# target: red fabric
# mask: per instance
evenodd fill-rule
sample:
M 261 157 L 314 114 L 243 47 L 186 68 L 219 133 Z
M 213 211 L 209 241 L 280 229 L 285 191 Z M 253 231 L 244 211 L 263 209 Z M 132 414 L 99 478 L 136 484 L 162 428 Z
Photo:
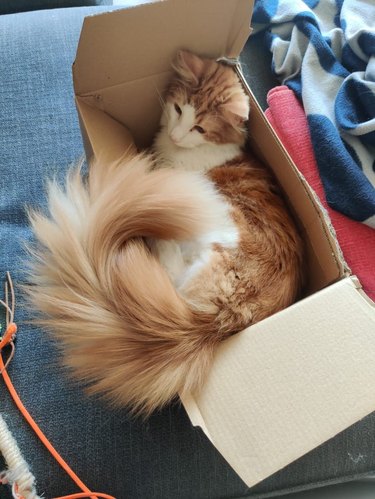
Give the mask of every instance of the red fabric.
M 359 278 L 366 293 L 375 301 L 375 230 L 363 224 L 352 220 L 328 207 L 325 196 L 323 186 L 320 179 L 310 138 L 307 120 L 302 106 L 290 89 L 285 86 L 280 86 L 273 89 L 268 93 L 267 100 L 269 107 L 266 111 L 266 116 L 298 168 L 319 197 L 322 203 L 327 210 L 337 234 L 337 238 L 342 249 L 345 258 L 354 275 Z

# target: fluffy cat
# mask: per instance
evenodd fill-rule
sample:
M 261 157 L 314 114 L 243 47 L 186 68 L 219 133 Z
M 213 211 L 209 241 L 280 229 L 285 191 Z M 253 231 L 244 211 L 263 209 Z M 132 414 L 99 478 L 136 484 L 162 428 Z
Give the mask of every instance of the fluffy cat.
M 160 130 L 153 145 L 153 158 L 143 154 L 109 165 L 96 162 L 91 166 L 88 184 L 84 183 L 78 169 L 69 174 L 65 191 L 52 182 L 49 188 L 49 216 L 34 212 L 29 215 L 40 246 L 35 255 L 31 279 L 36 286 L 30 294 L 33 305 L 45 315 L 44 324 L 53 331 L 63 347 L 64 361 L 76 376 L 88 383 L 92 392 L 104 393 L 117 404 L 129 406 L 134 412 L 146 415 L 166 404 L 178 394 L 199 388 L 204 380 L 217 344 L 229 336 L 288 306 L 298 298 L 303 281 L 303 244 L 294 223 L 267 168 L 250 153 L 244 150 L 249 104 L 248 99 L 235 72 L 230 66 L 180 51 L 174 65 L 175 75 L 166 94 Z

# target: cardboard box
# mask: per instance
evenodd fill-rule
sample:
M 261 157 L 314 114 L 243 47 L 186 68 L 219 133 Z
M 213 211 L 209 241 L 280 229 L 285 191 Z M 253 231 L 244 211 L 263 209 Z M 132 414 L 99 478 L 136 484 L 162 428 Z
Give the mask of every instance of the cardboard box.
M 250 90 L 244 82 L 251 100 L 250 139 L 252 146 L 274 171 L 299 221 L 307 246 L 308 291 L 305 298 L 287 309 L 245 330 L 222 344 L 216 354 L 212 370 L 202 391 L 184 399 L 183 403 L 194 425 L 199 425 L 242 479 L 251 487 L 375 410 L 375 306 L 364 294 L 357 279 L 351 276 L 331 227 L 316 197 L 298 171 L 271 128 Z M 249 0 L 167 0 L 85 18 L 73 71 L 77 107 L 88 157 L 99 154 L 110 160 L 123 154 L 129 144 L 126 126 L 132 132 L 138 147 L 148 146 L 156 132 L 161 112 L 159 98 L 171 76 L 170 63 L 178 49 L 184 48 L 208 57 L 237 59 L 249 34 L 252 4 Z

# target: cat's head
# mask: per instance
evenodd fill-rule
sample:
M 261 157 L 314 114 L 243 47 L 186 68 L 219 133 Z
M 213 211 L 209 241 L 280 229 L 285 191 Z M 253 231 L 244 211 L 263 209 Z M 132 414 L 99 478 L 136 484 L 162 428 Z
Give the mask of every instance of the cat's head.
M 214 144 L 237 144 L 242 146 L 246 139 L 246 133 L 245 124 L 248 118 L 249 110 L 249 100 L 243 88 L 237 75 L 230 66 L 208 59 L 203 59 L 189 52 L 180 51 L 173 65 L 175 72 L 175 76 L 166 94 L 165 105 L 161 123 L 165 128 L 172 142 L 178 147 L 191 148 L 209 143 Z

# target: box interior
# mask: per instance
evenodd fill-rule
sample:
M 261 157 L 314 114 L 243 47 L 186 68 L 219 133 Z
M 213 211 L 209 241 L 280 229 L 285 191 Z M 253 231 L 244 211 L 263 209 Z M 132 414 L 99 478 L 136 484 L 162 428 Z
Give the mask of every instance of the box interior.
M 171 74 L 170 63 L 178 50 L 183 48 L 215 58 L 224 57 L 237 58 L 250 33 L 250 21 L 252 13 L 252 0 L 204 0 L 174 0 L 163 1 L 89 17 L 85 19 L 73 69 L 74 92 L 91 105 L 103 110 L 131 130 L 138 147 L 142 148 L 149 145 L 157 127 L 160 115 L 160 94 L 166 86 Z
M 224 57 L 237 58 L 250 32 L 249 22 L 252 11 L 251 1 L 243 0 L 228 2 L 223 0 L 191 1 L 174 0 L 155 3 L 86 18 L 73 69 L 77 106 L 84 132 L 85 143 L 89 154 L 100 151 L 107 150 L 106 154 L 114 157 L 120 154 L 125 145 L 121 139 L 123 127 L 129 129 L 138 148 L 142 149 L 150 145 L 158 127 L 161 113 L 161 99 L 172 74 L 170 65 L 178 49 L 185 48 L 204 56 L 215 58 Z M 270 127 L 254 97 L 244 81 L 251 100 L 249 127 L 251 147 L 274 171 L 298 221 L 306 244 L 306 255 L 307 283 L 305 295 L 310 294 L 336 281 L 349 273 L 341 254 L 335 238 L 318 203 L 311 190 L 294 166 L 290 158 Z M 148 36 L 141 36 L 139 25 Z M 206 19 L 210 19 L 209 30 Z

